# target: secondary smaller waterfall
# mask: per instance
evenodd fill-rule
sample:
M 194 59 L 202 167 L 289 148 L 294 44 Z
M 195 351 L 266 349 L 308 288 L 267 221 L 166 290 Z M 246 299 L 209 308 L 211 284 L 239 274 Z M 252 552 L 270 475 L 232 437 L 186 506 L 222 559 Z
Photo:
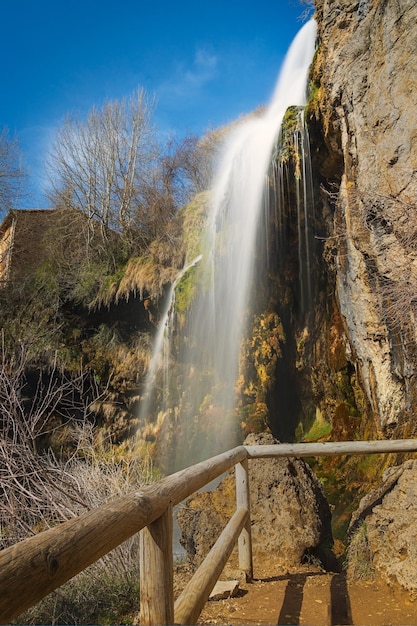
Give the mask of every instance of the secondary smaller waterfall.
M 170 322 L 173 315 L 175 304 L 175 291 L 178 284 L 186 272 L 196 265 L 202 259 L 202 255 L 198 255 L 192 262 L 188 264 L 181 270 L 172 284 L 167 295 L 165 306 L 160 319 L 157 332 L 154 340 L 151 357 L 145 381 L 143 397 L 140 407 L 139 415 L 139 419 L 143 419 L 148 416 L 152 402 L 152 394 L 155 385 L 157 373 L 162 369 L 163 375 L 163 387 L 165 391 L 168 386 L 169 353 L 170 349 L 169 344 L 171 323 Z

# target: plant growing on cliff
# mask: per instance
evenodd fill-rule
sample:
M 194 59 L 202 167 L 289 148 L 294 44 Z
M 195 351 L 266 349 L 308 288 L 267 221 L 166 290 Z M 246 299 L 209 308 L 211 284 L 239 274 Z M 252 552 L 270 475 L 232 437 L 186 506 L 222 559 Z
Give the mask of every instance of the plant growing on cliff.
M 303 129 L 304 122 L 303 113 L 303 107 L 290 106 L 286 111 L 283 120 L 280 132 L 280 137 L 277 146 L 277 154 L 273 157 L 281 164 L 292 163 L 294 168 L 294 174 L 298 180 L 301 176 L 300 168 L 301 164 L 301 158 L 299 150 L 299 137 Z
M 314 0 L 299 0 L 299 3 L 304 7 L 304 11 L 302 15 L 302 20 L 306 19 L 310 17 L 311 13 L 315 11 L 315 4 L 316 4 Z
M 237 389 L 242 399 L 242 410 L 245 417 L 244 428 L 246 432 L 257 432 L 265 429 L 268 419 L 267 397 L 275 381 L 275 377 L 277 361 L 281 356 L 281 342 L 286 341 L 280 317 L 274 312 L 264 312 L 254 316 L 251 335 L 243 342 L 241 354 L 240 374 Z

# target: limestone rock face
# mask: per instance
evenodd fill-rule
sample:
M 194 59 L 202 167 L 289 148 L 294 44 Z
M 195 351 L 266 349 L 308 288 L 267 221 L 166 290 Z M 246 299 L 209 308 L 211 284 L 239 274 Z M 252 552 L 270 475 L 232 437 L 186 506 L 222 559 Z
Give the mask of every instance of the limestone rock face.
M 377 424 L 383 434 L 403 434 L 396 427 L 412 423 L 417 401 L 415 381 L 417 362 L 415 321 L 417 285 L 417 132 L 415 103 L 417 95 L 417 4 L 414 0 L 316 0 L 319 35 L 319 47 L 315 67 L 316 79 L 320 85 L 320 117 L 328 154 L 323 156 L 322 169 L 328 196 L 327 202 L 333 212 L 334 263 L 338 303 L 353 356 L 348 357 L 359 371 L 361 382 Z
M 381 484 L 376 489 L 369 493 L 361 503 L 360 509 L 355 517 L 355 529 L 359 529 L 361 521 L 365 523 L 367 539 L 372 566 L 377 573 L 388 583 L 400 584 L 407 591 L 417 593 L 417 461 L 407 461 L 402 466 L 391 468 L 387 471 Z
M 299 565 L 306 553 L 312 553 L 321 558 L 323 564 L 330 567 L 334 565 L 332 552 L 331 517 L 330 511 L 319 482 L 307 464 L 300 459 L 261 459 L 250 461 L 250 488 L 253 549 L 257 559 L 265 555 L 274 557 L 274 562 L 287 566 Z M 235 507 L 235 480 L 233 475 L 228 475 L 214 491 L 199 493 L 189 499 L 179 513 L 178 520 L 182 535 L 181 543 L 185 547 L 188 561 L 198 566 L 212 546 L 234 511 Z M 250 445 L 278 443 L 271 435 L 264 433 L 247 437 L 245 444 Z

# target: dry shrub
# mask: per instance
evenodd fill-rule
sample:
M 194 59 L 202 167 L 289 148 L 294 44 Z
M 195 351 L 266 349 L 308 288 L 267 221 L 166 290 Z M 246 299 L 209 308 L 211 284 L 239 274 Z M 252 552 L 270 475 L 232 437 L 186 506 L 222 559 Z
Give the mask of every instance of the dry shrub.
M 132 621 L 139 612 L 139 548 L 138 535 L 135 535 L 33 607 L 20 616 L 18 621 L 22 624 L 49 623 L 73 624 L 94 623 L 108 623 Z M 109 499 L 131 492 L 139 486 L 152 482 L 154 475 L 153 467 L 148 457 L 141 460 L 127 450 L 121 453 L 116 449 L 102 446 L 99 450 L 94 444 L 94 430 L 91 425 L 83 424 L 78 426 L 76 434 L 78 441 L 77 452 L 65 462 L 59 461 L 50 453 L 46 462 L 54 469 L 58 468 L 65 475 L 69 489 L 66 499 L 59 484 L 56 491 L 62 502 L 66 504 L 68 515 L 76 515 L 99 506 Z M 51 521 L 43 517 L 37 527 L 49 525 Z
M 375 576 L 375 571 L 372 564 L 372 557 L 367 532 L 366 524 L 364 522 L 358 529 L 352 537 L 349 544 L 347 554 L 347 569 L 349 578 L 356 580 L 374 580 Z
M 154 473 L 150 458 L 138 456 L 127 444 L 117 449 L 108 442 L 98 442 L 90 407 L 101 398 L 85 388 L 85 374 L 69 380 L 53 370 L 48 377 L 40 376 L 34 396 L 25 397 L 26 362 L 24 349 L 8 355 L 3 347 L 0 358 L 0 546 L 4 548 L 99 506 L 109 499 L 131 492 L 153 480 Z M 138 538 L 134 536 L 18 618 L 19 623 L 92 623 L 119 622 L 138 611 L 139 557 Z M 77 419 L 60 421 L 59 413 L 69 402 L 78 415 Z M 61 435 L 66 444 L 53 450 L 47 442 L 59 442 Z

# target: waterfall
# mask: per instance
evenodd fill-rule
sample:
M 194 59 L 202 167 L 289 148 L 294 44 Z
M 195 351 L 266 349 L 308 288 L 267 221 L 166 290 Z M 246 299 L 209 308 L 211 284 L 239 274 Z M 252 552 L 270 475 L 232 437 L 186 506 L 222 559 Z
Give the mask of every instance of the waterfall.
M 312 237 L 312 228 L 310 223 L 314 215 L 314 201 L 313 182 L 309 135 L 305 120 L 305 114 L 304 107 L 293 106 L 287 112 L 286 118 L 291 120 L 291 129 L 287 129 L 285 133 L 285 139 L 278 142 L 277 148 L 272 160 L 273 197 L 272 202 L 275 213 L 275 223 L 277 227 L 277 248 L 276 253 L 280 261 L 280 266 L 283 267 L 289 254 L 288 245 L 288 230 L 292 229 L 288 222 L 291 217 L 288 210 L 289 198 L 293 190 L 294 215 L 296 220 L 298 269 L 297 302 L 297 313 L 301 316 L 311 309 L 313 300 L 312 271 L 312 261 L 314 241 Z M 294 172 L 290 171 L 289 163 L 292 159 Z
M 198 255 L 191 263 L 185 265 L 172 284 L 168 292 L 156 335 L 153 342 L 152 353 L 145 380 L 143 396 L 140 406 L 139 415 L 140 420 L 146 419 L 149 413 L 153 399 L 152 397 L 158 372 L 162 370 L 163 376 L 163 402 L 166 403 L 166 391 L 169 384 L 168 379 L 170 344 L 170 331 L 172 327 L 172 319 L 175 306 L 175 292 L 177 285 L 187 271 L 193 267 L 201 260 L 202 256 Z
M 255 266 L 260 253 L 260 225 L 265 217 L 272 154 L 280 133 L 283 117 L 289 106 L 305 106 L 308 71 L 315 48 L 316 23 L 311 19 L 302 28 L 294 40 L 287 54 L 270 104 L 261 115 L 252 117 L 237 126 L 226 141 L 213 183 L 202 259 L 195 271 L 198 272 L 199 295 L 192 304 L 188 319 L 175 355 L 175 371 L 170 372 L 169 380 L 170 392 L 165 394 L 168 403 L 160 410 L 164 415 L 167 446 L 176 449 L 176 457 L 169 469 L 179 468 L 240 443 L 239 419 L 234 412 L 238 380 L 241 343 L 248 326 L 248 301 L 256 295 Z M 154 366 L 151 361 L 150 377 Z

